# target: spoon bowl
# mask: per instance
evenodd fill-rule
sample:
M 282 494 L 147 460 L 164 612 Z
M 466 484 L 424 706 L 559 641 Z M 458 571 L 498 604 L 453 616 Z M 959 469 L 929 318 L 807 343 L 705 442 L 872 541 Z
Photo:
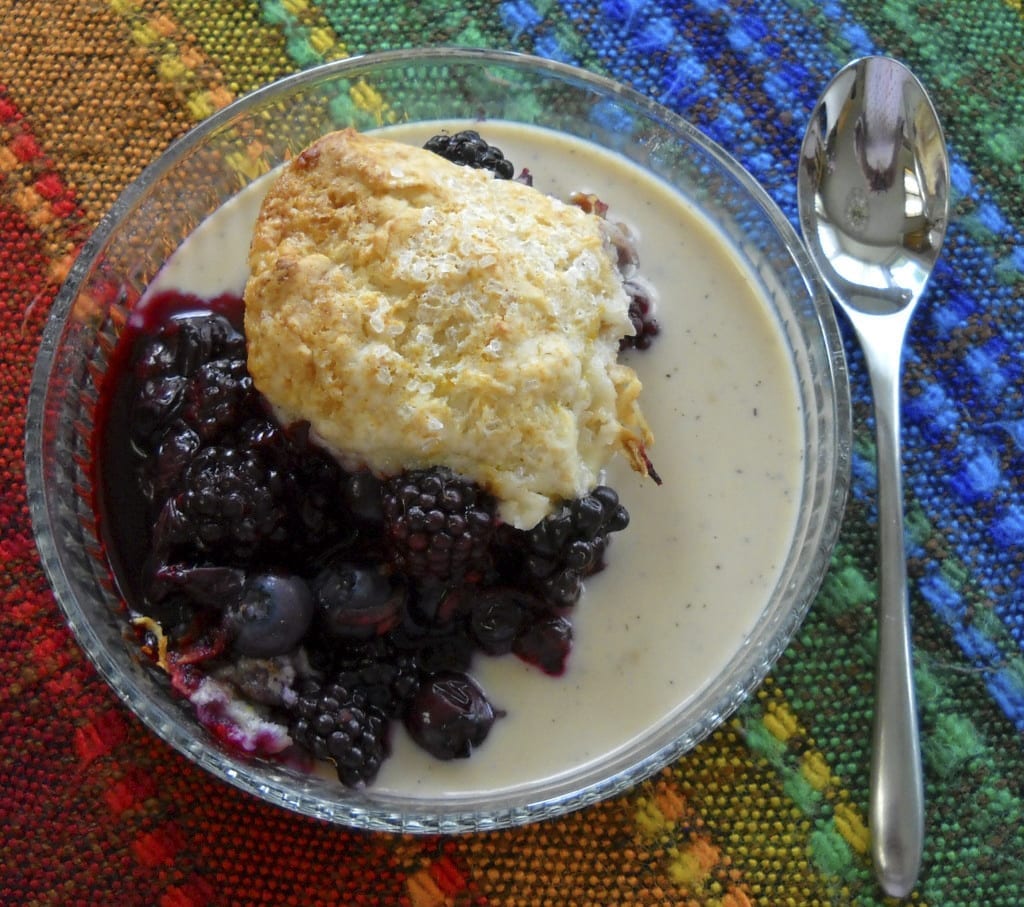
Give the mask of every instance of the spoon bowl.
M 949 182 L 947 153 L 941 125 L 923 86 L 904 65 L 887 57 L 867 57 L 847 65 L 832 80 L 816 106 L 802 145 L 799 196 L 801 226 L 813 259 L 829 289 L 844 310 L 874 315 L 894 314 L 914 306 L 922 294 L 943 243 L 947 219 Z
M 900 368 L 907 327 L 941 250 L 947 223 L 949 184 L 948 156 L 941 124 L 925 89 L 905 66 L 892 58 L 873 56 L 855 60 L 839 71 L 824 91 L 813 112 L 802 145 L 797 187 L 800 225 L 814 265 L 854 329 L 864 353 L 872 388 L 876 426 L 879 532 L 878 641 L 869 812 L 873 859 L 882 889 L 891 896 L 904 897 L 914 888 L 920 868 L 924 835 L 924 801 L 916 700 L 913 686 L 900 462 Z

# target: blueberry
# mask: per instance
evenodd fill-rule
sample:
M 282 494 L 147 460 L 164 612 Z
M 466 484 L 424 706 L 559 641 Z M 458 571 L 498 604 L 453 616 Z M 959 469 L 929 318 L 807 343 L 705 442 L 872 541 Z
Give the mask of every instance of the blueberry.
M 495 711 L 481 688 L 465 673 L 445 672 L 429 676 L 421 685 L 407 707 L 404 719 L 405 728 L 416 743 L 436 758 L 443 760 L 469 757 L 473 749 L 483 743 L 499 713 Z
M 273 573 L 252 574 L 247 578 L 239 600 L 226 610 L 224 620 L 225 626 L 233 636 L 233 649 L 243 655 L 266 658 L 287 653 L 297 645 L 309 629 L 314 613 L 313 598 L 307 583 L 297 576 Z
M 496 587 L 479 593 L 473 600 L 470 623 L 474 639 L 483 651 L 492 655 L 506 654 L 511 651 L 514 640 L 526 624 L 531 611 L 543 608 L 543 603 L 533 596 L 512 587 Z
M 380 570 L 347 564 L 325 568 L 317 575 L 312 585 L 319 622 L 325 633 L 336 638 L 365 639 L 387 632 L 399 623 L 404 616 L 407 598 L 406 589 Z

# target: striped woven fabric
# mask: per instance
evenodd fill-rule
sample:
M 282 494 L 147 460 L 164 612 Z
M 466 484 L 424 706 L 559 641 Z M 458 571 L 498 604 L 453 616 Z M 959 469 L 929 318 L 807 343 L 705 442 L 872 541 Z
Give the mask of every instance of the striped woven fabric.
M 952 218 L 944 254 L 910 334 L 905 364 L 905 477 L 915 654 L 926 769 L 928 847 L 914 905 L 1024 904 L 1024 78 L 1024 12 L 1020 0 L 828 0 L 415 0 L 361 3 L 350 0 L 0 0 L 0 463 L 0 596 L 0 902 L 25 905 L 403 904 L 425 907 L 456 905 L 694 904 L 728 907 L 883 903 L 872 875 L 866 819 L 876 580 L 874 445 L 866 374 L 857 348 L 848 342 L 855 409 L 852 495 L 831 570 L 804 626 L 762 687 L 726 724 L 688 755 L 627 794 L 553 821 L 498 833 L 461 837 L 408 837 L 354 832 L 280 811 L 216 781 L 152 736 L 101 681 L 61 620 L 34 549 L 22 464 L 26 392 L 47 311 L 81 244 L 123 189 L 174 139 L 221 107 L 277 77 L 333 59 L 384 48 L 444 44 L 516 49 L 572 63 L 622 80 L 688 118 L 749 168 L 795 224 L 795 162 L 804 124 L 821 86 L 843 62 L 866 53 L 884 52 L 907 61 L 933 93 L 952 152 Z M 388 102 L 369 85 L 353 102 L 368 108 Z

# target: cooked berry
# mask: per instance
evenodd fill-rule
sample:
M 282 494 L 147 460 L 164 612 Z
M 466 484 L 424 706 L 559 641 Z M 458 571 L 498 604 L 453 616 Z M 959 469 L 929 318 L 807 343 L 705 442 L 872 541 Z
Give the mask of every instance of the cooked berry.
M 360 690 L 368 703 L 390 717 L 398 717 L 403 714 L 408 702 L 419 688 L 421 677 L 421 662 L 417 651 L 397 649 L 387 637 L 378 637 L 367 643 L 348 647 L 336 654 L 332 669 L 337 680 L 348 688 Z
M 435 673 L 447 671 L 460 672 L 467 671 L 471 665 L 475 649 L 473 641 L 463 632 L 453 632 L 446 635 L 425 639 L 416 650 L 422 671 L 426 673 Z
M 144 460 L 140 472 L 141 488 L 148 501 L 158 506 L 179 488 L 186 469 L 200 448 L 202 443 L 198 434 L 184 422 L 176 421 L 163 431 L 153 456 Z
M 246 352 L 244 336 L 225 316 L 212 312 L 171 319 L 165 326 L 162 332 L 164 338 L 172 344 L 176 354 L 177 373 L 191 377 L 202 364 L 219 359 L 244 359 Z
M 217 359 L 199 365 L 189 381 L 180 415 L 199 435 L 206 442 L 213 440 L 228 430 L 239 425 L 256 405 L 251 378 L 248 373 L 244 359 Z
M 292 740 L 319 758 L 333 761 L 344 784 L 360 785 L 372 780 L 387 752 L 387 721 L 400 718 L 418 744 L 442 760 L 466 756 L 486 738 L 497 714 L 469 673 L 475 653 L 514 654 L 552 675 L 564 671 L 573 629 L 561 610 L 579 599 L 583 579 L 601 568 L 610 534 L 626 527 L 629 517 L 612 488 L 602 487 L 562 507 L 527 533 L 502 524 L 493 497 L 445 467 L 411 470 L 383 481 L 364 469 L 349 473 L 319 446 L 306 423 L 281 426 L 255 391 L 245 365 L 245 339 L 239 328 L 242 301 L 219 298 L 212 307 L 235 315 L 196 314 L 196 299 L 170 295 L 129 330 L 151 330 L 133 344 L 137 355 L 124 362 L 131 390 L 113 434 L 126 439 L 119 461 L 135 471 L 128 502 L 136 524 L 153 529 L 131 570 L 141 612 L 160 623 L 160 634 L 141 625 L 145 648 L 156 658 L 171 645 L 172 684 L 193 693 L 209 670 L 248 700 L 289 713 Z M 444 138 L 444 148 L 469 166 L 483 166 L 511 176 L 511 165 L 473 132 Z M 650 302 L 640 285 L 626 284 L 647 336 L 657 333 Z M 629 237 L 619 237 L 620 270 L 631 268 Z M 126 470 L 107 466 L 106 492 Z M 295 689 L 296 676 L 325 679 Z
M 572 642 L 572 625 L 566 618 L 556 615 L 549 615 L 539 617 L 527 624 L 514 640 L 512 650 L 519 658 L 538 667 L 546 673 L 553 676 L 559 676 L 564 673 Z
M 405 586 L 376 567 L 361 567 L 350 563 L 324 568 L 313 581 L 312 586 L 319 625 L 328 635 L 341 639 L 364 639 L 385 633 L 401 622 L 405 612 L 407 593 Z
M 492 655 L 501 655 L 512 651 L 513 642 L 527 624 L 532 612 L 543 609 L 543 604 L 530 594 L 511 586 L 503 586 L 488 589 L 474 596 L 470 616 L 470 626 L 474 639 L 483 651 Z
M 370 472 L 364 470 L 347 475 L 343 481 L 342 494 L 346 507 L 358 520 L 372 524 L 380 524 L 383 520 L 382 497 L 382 481 Z
M 243 655 L 262 658 L 285 654 L 293 650 L 309 629 L 314 613 L 313 597 L 307 584 L 300 577 L 273 573 L 263 573 L 248 576 L 238 601 L 227 607 L 224 616 L 224 625 L 231 637 L 233 650 Z
M 218 554 L 240 560 L 248 559 L 270 543 L 283 541 L 286 530 L 286 513 L 280 497 L 279 476 L 263 462 L 254 451 L 212 445 L 201 450 L 187 467 L 183 480 L 183 491 L 172 501 L 176 515 L 174 528 L 179 542 L 191 544 L 200 552 Z
M 654 315 L 654 308 L 653 299 L 650 293 L 636 281 L 626 281 L 624 287 L 630 298 L 628 310 L 628 315 L 634 330 L 633 336 L 624 336 L 620 342 L 620 349 L 631 349 L 644 350 L 650 347 L 654 339 L 660 332 L 660 327 Z
M 502 573 L 512 579 L 524 574 L 531 588 L 547 602 L 557 607 L 571 606 L 580 598 L 583 578 L 601 569 L 610 533 L 622 530 L 628 523 L 628 511 L 620 504 L 616 492 L 608 486 L 599 486 L 588 494 L 564 504 L 530 530 L 520 531 L 503 526 L 497 542 L 508 549 L 500 559 Z
M 385 532 L 395 566 L 414 578 L 438 581 L 476 581 L 489 563 L 488 550 L 496 523 L 496 510 L 493 498 L 480 490 L 474 483 L 459 477 L 446 467 L 406 471 L 384 483 L 382 502 Z
M 132 440 L 146 452 L 153 449 L 158 443 L 164 429 L 176 419 L 184 404 L 189 383 L 187 378 L 177 375 L 158 374 L 136 383 L 135 390 L 131 405 L 130 429 Z
M 296 525 L 293 530 L 303 540 L 333 539 L 339 543 L 346 523 L 342 497 L 343 472 L 337 462 L 318 449 L 307 448 L 303 457 L 297 459 L 287 473 L 288 493 Z
M 289 733 L 295 743 L 309 751 L 317 759 L 332 762 L 342 783 L 350 787 L 361 787 L 374 779 L 389 750 L 387 738 L 387 718 L 381 711 L 368 703 L 364 694 L 335 682 L 323 684 L 310 680 L 300 689 L 289 726 Z
M 156 602 L 172 594 L 180 594 L 193 604 L 223 609 L 227 603 L 240 600 L 246 584 L 246 575 L 243 569 L 220 566 L 199 566 L 176 563 L 158 566 L 149 587 L 149 595 Z
M 424 148 L 442 156 L 453 163 L 479 169 L 486 169 L 503 179 L 511 179 L 515 173 L 513 164 L 505 158 L 503 152 L 498 148 L 488 144 L 475 130 L 466 130 L 450 135 L 440 134 L 432 137 L 425 143 Z
M 253 416 L 243 423 L 234 442 L 236 448 L 255 453 L 275 478 L 275 489 L 280 488 L 279 498 L 287 511 L 289 522 L 287 533 L 290 555 L 298 555 L 300 560 L 315 560 L 327 550 L 345 548 L 351 541 L 351 529 L 343 497 L 343 487 L 346 475 L 338 463 L 311 439 L 308 423 L 299 423 L 285 429 L 266 416 Z
M 404 718 L 404 724 L 413 740 L 420 746 L 438 759 L 447 760 L 470 757 L 473 749 L 484 742 L 497 716 L 482 689 L 467 674 L 447 672 L 427 677 L 409 703 Z
M 177 355 L 176 344 L 167 338 L 165 329 L 157 335 L 140 342 L 136 352 L 133 371 L 135 380 L 139 382 L 164 375 L 174 373 L 177 367 Z
M 423 612 L 423 590 L 414 588 L 404 620 L 389 635 L 389 640 L 396 650 L 415 653 L 424 672 L 465 671 L 470 666 L 476 646 L 467 627 L 463 610 L 466 600 L 460 589 L 452 590 L 440 595 L 434 595 L 435 588 L 430 587 L 429 601 L 438 603 L 434 612 Z
M 593 489 L 589 496 L 600 502 L 604 516 L 604 529 L 608 532 L 614 532 L 621 531 L 627 527 L 629 522 L 629 514 L 626 508 L 620 504 L 617 492 L 609 486 L 599 485 Z
M 240 427 L 237 432 L 237 447 L 257 451 L 265 461 L 279 468 L 286 466 L 294 455 L 288 433 L 272 418 L 262 415 L 251 415 Z
M 238 411 L 237 402 L 248 393 L 252 383 L 245 369 L 245 338 L 226 317 L 211 312 L 167 319 L 153 335 L 141 340 L 136 348 L 133 366 L 134 391 L 130 423 L 133 440 L 147 451 L 158 444 L 163 430 L 181 413 L 205 439 L 231 415 Z
M 415 585 L 410 601 L 410 616 L 431 629 L 448 627 L 456 617 L 465 612 L 467 605 L 467 601 L 464 589 L 461 585 L 448 585 L 436 582 L 428 582 Z

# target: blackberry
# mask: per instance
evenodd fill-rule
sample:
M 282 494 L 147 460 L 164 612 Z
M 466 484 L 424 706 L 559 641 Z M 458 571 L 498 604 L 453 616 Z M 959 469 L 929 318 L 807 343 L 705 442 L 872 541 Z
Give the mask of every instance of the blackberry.
M 168 497 L 178 489 L 186 469 L 202 445 L 199 435 L 188 425 L 182 421 L 174 421 L 161 435 L 153 456 L 142 461 L 139 469 L 140 487 L 147 501 L 158 509 Z
M 465 130 L 451 135 L 440 134 L 432 137 L 425 143 L 424 148 L 441 156 L 453 163 L 478 169 L 490 170 L 497 178 L 510 179 L 514 176 L 514 165 L 504 157 L 503 152 L 498 148 L 488 144 L 475 130 Z
M 660 333 L 660 327 L 654 315 L 654 305 L 652 295 L 636 281 L 627 280 L 624 284 L 624 288 L 629 296 L 628 316 L 634 329 L 634 335 L 621 338 L 620 350 L 632 349 L 643 350 L 650 348 L 654 338 Z
M 144 453 L 150 452 L 157 447 L 166 427 L 175 420 L 184 405 L 189 384 L 188 379 L 179 375 L 155 374 L 136 382 L 130 406 L 130 432 L 133 443 Z
M 489 559 L 488 551 L 497 521 L 495 500 L 472 482 L 457 476 L 447 467 L 433 467 L 406 471 L 384 482 L 382 497 L 385 536 L 395 567 L 417 580 L 476 582 L 487 568 Z
M 222 422 L 230 405 L 221 402 L 228 395 L 237 400 L 237 387 L 252 384 L 245 371 L 245 338 L 226 317 L 211 312 L 166 320 L 156 333 L 139 342 L 133 357 L 134 394 L 131 405 L 131 429 L 133 441 L 147 451 L 157 445 L 164 429 L 187 407 L 191 413 L 189 420 L 197 430 L 212 429 Z M 197 377 L 197 372 L 217 361 L 223 364 Z
M 360 787 L 372 781 L 389 752 L 387 717 L 379 709 L 368 703 L 363 692 L 333 681 L 324 684 L 308 679 L 299 690 L 289 724 L 289 733 L 295 743 L 309 752 L 317 759 L 334 763 L 340 782 L 349 787 Z
M 346 525 L 345 512 L 342 495 L 343 471 L 336 461 L 318 448 L 308 446 L 296 450 L 290 465 L 284 473 L 293 524 L 292 531 L 296 542 L 312 549 L 322 547 L 324 541 L 329 540 L 335 544 L 341 541 Z
M 176 344 L 167 337 L 167 329 L 163 328 L 157 335 L 140 340 L 134 354 L 133 373 L 135 380 L 139 382 L 174 373 L 177 368 L 177 355 Z
M 213 360 L 199 364 L 188 383 L 180 413 L 181 418 L 194 429 L 204 442 L 210 442 L 222 436 L 229 430 L 237 427 L 256 405 L 255 391 L 244 358 Z
M 235 327 L 228 318 L 213 311 L 177 318 L 166 322 L 159 336 L 169 344 L 175 353 L 175 369 L 178 373 L 190 378 L 202 364 L 220 359 L 244 359 L 246 355 L 245 335 Z
M 199 451 L 185 469 L 182 492 L 171 500 L 175 538 L 180 543 L 188 543 L 201 553 L 224 556 L 243 563 L 271 543 L 282 543 L 285 539 L 287 526 L 279 479 L 274 469 L 268 467 L 254 451 L 222 446 L 210 446 Z
M 616 492 L 608 486 L 599 486 L 586 495 L 565 503 L 530 530 L 522 531 L 503 527 L 501 542 L 515 555 L 510 559 L 506 558 L 503 568 L 505 573 L 525 574 L 528 586 L 547 602 L 556 607 L 572 606 L 580 597 L 583 578 L 602 569 L 604 553 L 611 533 L 625 529 L 629 520 L 628 512 L 619 502 Z
M 421 680 L 421 663 L 419 655 L 415 650 L 406 651 L 397 648 L 385 637 L 378 638 L 361 646 L 354 646 L 337 653 L 335 660 L 335 680 L 350 689 L 358 689 L 365 698 L 368 704 L 390 717 L 401 717 L 409 701 L 419 688 Z
M 351 540 L 343 495 L 345 473 L 335 460 L 310 440 L 308 425 L 304 423 L 285 429 L 265 416 L 254 416 L 246 421 L 238 431 L 235 446 L 256 456 L 269 467 L 281 490 L 280 499 L 288 514 L 288 555 L 304 563 L 315 563 L 324 552 L 325 546 L 345 548 Z

